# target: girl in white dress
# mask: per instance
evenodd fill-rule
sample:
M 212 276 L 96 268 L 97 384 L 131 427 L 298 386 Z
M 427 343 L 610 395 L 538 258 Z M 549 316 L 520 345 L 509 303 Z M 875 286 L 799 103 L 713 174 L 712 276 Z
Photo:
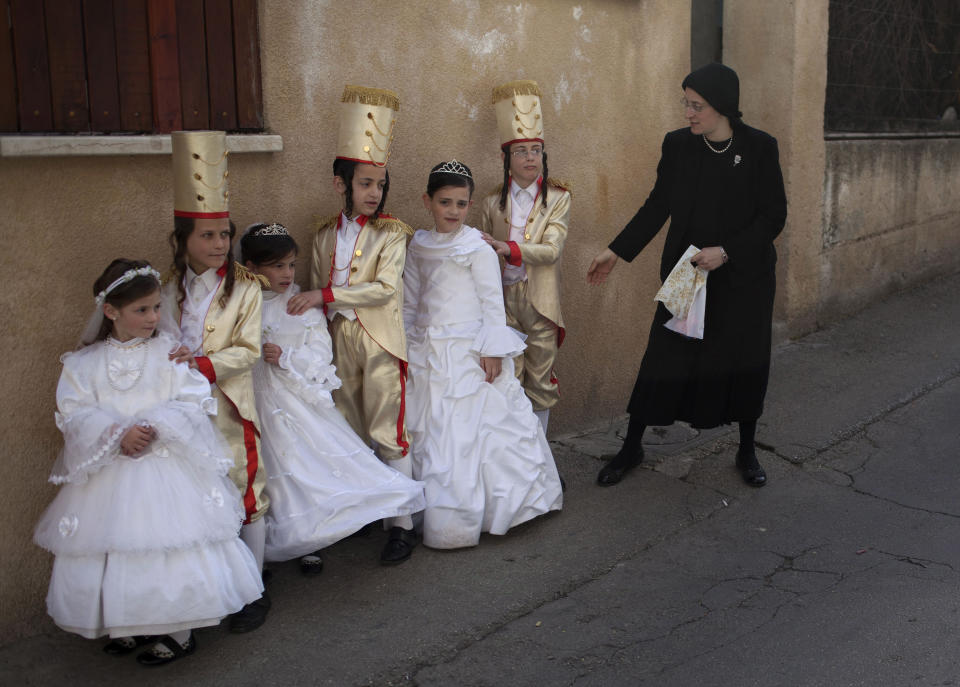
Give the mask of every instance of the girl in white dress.
M 253 370 L 257 410 L 263 425 L 263 457 L 269 475 L 266 488 L 272 505 L 266 516 L 266 560 L 281 561 L 301 556 L 300 566 L 305 575 L 319 573 L 324 563 L 319 550 L 353 533 L 375 520 L 414 514 L 424 507 L 423 486 L 383 463 L 355 433 L 333 404 L 331 391 L 341 386 L 332 361 L 332 344 L 323 310 L 312 308 L 301 315 L 288 315 L 287 303 L 300 289 L 294 282 L 297 244 L 281 224 L 257 224 L 250 226 L 241 241 L 242 258 L 248 269 L 268 279 L 271 287 L 263 292 L 262 329 L 263 353 Z
M 49 480 L 63 486 L 35 529 L 35 543 L 56 554 L 47 599 L 48 611 L 59 627 L 91 639 L 107 634 L 113 639 L 103 649 L 110 654 L 127 654 L 143 643 L 157 642 L 138 656 L 139 663 L 158 666 L 194 652 L 193 628 L 213 625 L 261 595 L 262 585 L 255 558 L 237 536 L 244 516 L 237 490 L 226 474 L 232 463 L 231 453 L 210 418 L 218 411 L 207 381 L 199 372 L 169 360 L 168 354 L 177 344 L 170 338 L 155 335 L 161 301 L 159 275 L 146 261 L 114 260 L 95 283 L 96 309 L 81 340 L 84 348 L 62 356 L 63 368 L 57 390 L 57 424 L 66 441 Z
M 562 506 L 561 482 L 545 435 L 514 372 L 512 358 L 525 348 L 520 335 L 506 325 L 498 258 L 477 229 L 463 225 L 475 186 L 469 169 L 455 160 L 435 166 L 431 172 L 423 203 L 436 221 L 433 231 L 417 230 L 408 248 L 404 274 L 404 321 L 408 337 L 409 377 L 407 389 L 408 425 L 412 434 L 414 476 L 425 483 L 426 507 L 423 520 L 423 541 L 428 547 L 449 549 L 477 545 L 481 532 L 504 534 L 509 528 Z

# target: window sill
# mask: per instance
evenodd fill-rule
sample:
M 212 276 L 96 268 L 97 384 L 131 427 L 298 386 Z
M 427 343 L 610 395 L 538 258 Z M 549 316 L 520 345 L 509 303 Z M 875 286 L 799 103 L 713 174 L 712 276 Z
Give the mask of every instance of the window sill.
M 78 135 L 0 135 L 0 157 L 50 157 L 140 155 L 171 155 L 171 135 L 119 135 L 115 136 L 97 135 L 88 136 Z M 282 152 L 283 148 L 282 136 L 274 134 L 235 134 L 226 136 L 228 150 L 232 153 Z

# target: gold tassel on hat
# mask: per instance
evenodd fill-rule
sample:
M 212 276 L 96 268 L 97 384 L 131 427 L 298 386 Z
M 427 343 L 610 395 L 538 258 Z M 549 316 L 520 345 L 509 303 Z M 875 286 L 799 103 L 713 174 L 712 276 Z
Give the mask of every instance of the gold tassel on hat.
M 229 195 L 227 182 L 229 174 L 227 167 L 228 155 L 225 131 L 178 131 L 171 134 L 175 198 L 174 203 L 174 216 L 197 218 L 218 218 L 229 217 Z
M 400 105 L 398 94 L 389 90 L 347 85 L 341 99 L 340 124 L 336 158 L 371 164 L 382 167 L 386 165 L 390 154 L 389 149 L 393 139 L 393 130 Z
M 493 89 L 493 101 L 495 108 L 500 146 L 504 147 L 517 142 L 537 142 L 544 143 L 541 101 L 542 94 L 537 83 L 531 80 L 518 80 L 503 84 Z
M 494 88 L 492 101 L 494 104 L 501 100 L 510 98 L 514 95 L 533 95 L 542 98 L 542 94 L 537 83 L 531 80 L 516 80 Z
M 340 102 L 356 102 L 367 105 L 372 105 L 380 107 L 387 107 L 399 112 L 400 107 L 399 98 L 397 94 L 389 90 L 347 85 Z

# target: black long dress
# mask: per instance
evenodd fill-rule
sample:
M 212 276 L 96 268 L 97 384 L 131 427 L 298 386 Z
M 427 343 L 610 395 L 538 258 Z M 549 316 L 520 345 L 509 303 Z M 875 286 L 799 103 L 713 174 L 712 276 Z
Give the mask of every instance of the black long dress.
M 688 128 L 669 133 L 664 139 L 655 187 L 643 206 L 609 246 L 618 256 L 630 262 L 671 218 L 659 272 L 663 281 L 689 245 L 700 247 L 723 246 L 730 260 L 708 276 L 704 339 L 689 339 L 662 326 L 672 314 L 660 303 L 653 321 L 648 342 L 627 411 L 646 425 L 667 425 L 681 419 L 700 429 L 714 427 L 724 423 L 756 420 L 762 413 L 769 371 L 776 256 L 773 241 L 785 225 L 786 202 L 776 140 L 763 132 L 738 123 L 731 146 L 721 155 L 709 149 L 701 136 L 692 134 Z

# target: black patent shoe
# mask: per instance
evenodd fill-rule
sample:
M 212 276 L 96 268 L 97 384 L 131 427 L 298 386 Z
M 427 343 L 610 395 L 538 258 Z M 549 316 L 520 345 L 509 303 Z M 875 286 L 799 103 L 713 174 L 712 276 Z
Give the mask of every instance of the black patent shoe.
M 118 656 L 129 654 L 137 648 L 146 644 L 157 641 L 157 636 L 133 636 L 113 638 L 107 644 L 103 646 L 103 651 L 108 654 Z
M 398 526 L 394 526 L 390 531 L 388 540 L 381 554 L 380 560 L 382 565 L 397 565 L 409 559 L 417 542 L 417 536 L 414 530 L 406 530 Z
M 167 664 L 194 653 L 196 646 L 196 641 L 192 631 L 183 646 L 170 636 L 164 636 L 158 639 L 154 646 L 138 655 L 136 661 L 145 666 L 158 666 Z
M 761 487 L 765 485 L 767 481 L 766 473 L 760 464 L 755 453 L 743 454 L 738 451 L 736 459 L 736 466 L 746 484 L 757 487 Z
M 611 486 L 619 483 L 625 474 L 638 465 L 643 459 L 644 455 L 642 446 L 639 451 L 635 453 L 625 453 L 623 449 L 610 460 L 599 472 L 597 478 L 597 484 L 601 486 Z
M 321 555 L 321 551 L 317 550 L 311 554 L 306 555 L 300 558 L 299 564 L 301 573 L 307 576 L 314 576 L 319 574 L 323 571 L 324 561 Z
M 268 594 L 265 590 L 260 598 L 246 605 L 239 611 L 229 616 L 229 623 L 228 628 L 231 633 L 244 633 L 252 631 L 258 628 L 264 623 L 271 606 L 271 602 Z

